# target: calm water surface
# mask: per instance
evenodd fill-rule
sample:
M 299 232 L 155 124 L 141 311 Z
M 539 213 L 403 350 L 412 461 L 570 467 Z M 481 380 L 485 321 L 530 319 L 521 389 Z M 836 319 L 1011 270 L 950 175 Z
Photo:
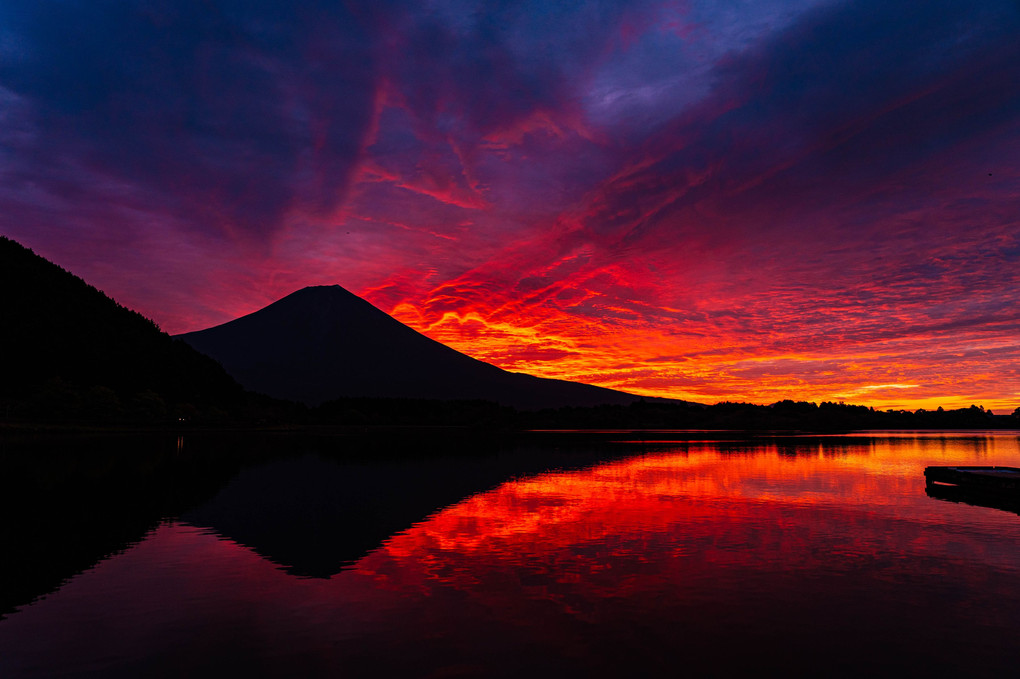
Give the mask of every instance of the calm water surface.
M 136 537 L 40 598 L 19 605 L 0 621 L 0 677 L 384 676 L 730 676 L 779 672 L 797 675 L 1014 675 L 1020 646 L 1020 516 L 1014 511 L 928 497 L 921 471 L 929 464 L 1020 465 L 1020 440 L 1013 434 L 872 434 L 843 437 L 601 444 L 591 454 L 563 452 L 570 435 L 489 457 L 429 460 L 350 461 L 315 449 L 246 463 L 226 474 L 220 484 L 154 521 Z

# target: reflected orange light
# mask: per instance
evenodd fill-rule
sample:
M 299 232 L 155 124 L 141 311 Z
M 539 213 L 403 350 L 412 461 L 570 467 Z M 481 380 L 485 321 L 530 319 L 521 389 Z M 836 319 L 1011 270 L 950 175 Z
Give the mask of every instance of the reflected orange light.
M 721 655 L 742 648 L 740 675 L 759 671 L 764 653 L 775 652 L 771 667 L 788 667 L 791 647 L 820 651 L 791 674 L 806 675 L 843 654 L 889 645 L 888 655 L 859 672 L 902 656 L 906 642 L 910 661 L 931 656 L 933 635 L 942 646 L 964 640 L 970 647 L 1001 650 L 1006 665 L 1016 627 L 1017 516 L 1013 513 L 927 498 L 920 470 L 931 463 L 1020 465 L 1020 438 L 1003 435 L 918 436 L 896 435 L 685 444 L 577 471 L 553 472 L 511 481 L 452 505 L 391 538 L 332 578 L 298 578 L 229 538 L 177 521 L 164 522 L 138 543 L 98 564 L 4 622 L 0 642 L 4 655 L 44 669 L 45 676 L 71 676 L 90 666 L 101 674 L 126 674 L 139 667 L 169 668 L 185 675 L 202 674 L 214 661 L 231 664 L 242 654 L 257 674 L 315 676 L 515 676 L 568 659 L 564 676 L 654 676 L 699 661 L 697 675 L 716 673 Z M 954 603 L 945 621 L 946 600 Z
M 427 555 L 456 553 L 481 558 L 560 551 L 581 545 L 681 531 L 687 540 L 706 536 L 722 522 L 753 523 L 781 522 L 784 514 L 805 509 L 851 516 L 865 506 L 870 514 L 879 509 L 900 519 L 926 521 L 931 515 L 923 493 L 923 468 L 928 465 L 963 460 L 982 460 L 984 464 L 1020 464 L 1020 444 L 1015 437 L 950 437 L 935 441 L 905 436 L 883 441 L 864 438 L 817 443 L 811 453 L 778 444 L 733 446 L 723 453 L 714 445 L 694 444 L 575 472 L 551 473 L 507 483 L 448 508 L 386 542 L 383 552 L 397 560 L 432 558 Z

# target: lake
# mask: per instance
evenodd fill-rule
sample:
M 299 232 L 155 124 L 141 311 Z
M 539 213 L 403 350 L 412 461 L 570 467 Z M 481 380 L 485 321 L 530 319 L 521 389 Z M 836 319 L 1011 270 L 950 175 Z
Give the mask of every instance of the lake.
M 928 465 L 970 464 L 1020 466 L 1018 432 L 877 432 L 840 436 L 738 436 L 717 432 L 552 432 L 504 440 L 469 434 L 352 437 L 220 436 L 86 438 L 5 442 L 0 451 L 4 554 L 0 628 L 0 677 L 411 676 L 740 676 L 753 674 L 1014 676 L 1020 643 L 1020 521 L 1015 505 L 983 506 L 928 496 L 922 471 Z

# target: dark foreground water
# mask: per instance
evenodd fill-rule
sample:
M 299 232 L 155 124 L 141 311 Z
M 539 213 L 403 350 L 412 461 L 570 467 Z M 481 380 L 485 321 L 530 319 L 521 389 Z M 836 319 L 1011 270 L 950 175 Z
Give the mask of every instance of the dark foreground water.
M 66 440 L 55 445 L 8 446 L 2 451 L 5 618 L 0 619 L 0 677 L 408 676 L 745 676 L 749 675 L 1014 676 L 1020 654 L 1020 517 L 1007 501 L 1002 509 L 928 497 L 921 470 L 931 464 L 1020 465 L 1020 441 L 1015 433 L 884 434 L 717 441 L 631 442 L 566 434 L 515 443 L 398 441 L 386 443 L 343 440 L 176 441 L 155 443 Z M 14 502 L 12 491 L 28 487 L 34 497 Z

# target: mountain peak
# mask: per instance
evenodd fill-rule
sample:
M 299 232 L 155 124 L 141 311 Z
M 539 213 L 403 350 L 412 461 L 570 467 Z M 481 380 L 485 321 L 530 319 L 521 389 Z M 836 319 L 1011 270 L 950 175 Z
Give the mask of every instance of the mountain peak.
M 303 302 L 317 300 L 355 300 L 366 303 L 366 301 L 337 284 L 331 285 L 323 285 L 307 286 L 291 293 L 271 304 L 278 304 L 286 302 Z
M 296 291 L 282 299 L 299 295 L 318 295 L 322 296 L 331 295 L 344 295 L 356 297 L 355 295 L 338 284 L 329 284 L 325 285 L 319 285 L 307 286 Z
M 462 354 L 417 332 L 337 284 L 305 287 L 251 314 L 213 328 L 179 336 L 200 351 L 218 360 L 243 386 L 273 396 L 315 404 L 343 397 L 381 397 L 443 399 L 481 399 L 525 409 L 634 402 L 637 396 L 599 387 L 512 373 Z

